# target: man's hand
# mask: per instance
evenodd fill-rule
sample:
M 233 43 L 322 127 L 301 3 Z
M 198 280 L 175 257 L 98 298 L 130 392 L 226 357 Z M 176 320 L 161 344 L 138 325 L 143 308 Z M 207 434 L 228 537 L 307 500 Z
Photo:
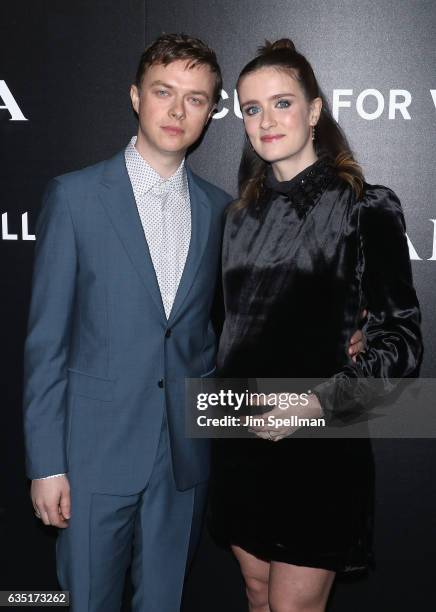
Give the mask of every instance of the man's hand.
M 356 362 L 357 355 L 365 350 L 365 345 L 363 332 L 359 328 L 353 335 L 350 340 L 350 343 L 348 349 L 348 353 L 351 358 L 353 362 Z M 362 315 L 362 319 L 365 319 L 368 313 L 367 310 L 363 310 Z
M 33 480 L 31 484 L 31 497 L 36 516 L 41 519 L 44 524 L 62 528 L 68 527 L 68 520 L 71 515 L 70 488 L 69 482 L 67 476 L 60 476 L 52 478 L 39 480 Z

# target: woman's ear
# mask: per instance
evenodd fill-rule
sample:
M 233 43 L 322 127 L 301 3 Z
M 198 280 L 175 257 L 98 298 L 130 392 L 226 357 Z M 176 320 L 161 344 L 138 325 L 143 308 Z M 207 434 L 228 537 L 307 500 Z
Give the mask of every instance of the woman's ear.
M 310 107 L 310 124 L 311 126 L 315 126 L 318 122 L 321 113 L 322 107 L 322 98 L 318 97 L 312 100 Z

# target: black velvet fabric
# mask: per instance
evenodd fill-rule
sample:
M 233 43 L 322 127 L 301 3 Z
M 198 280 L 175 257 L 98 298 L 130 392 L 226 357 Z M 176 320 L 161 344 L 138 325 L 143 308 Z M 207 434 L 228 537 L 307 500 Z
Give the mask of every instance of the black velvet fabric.
M 242 210 L 229 209 L 223 243 L 223 285 L 225 305 L 225 320 L 218 353 L 218 376 L 225 378 L 329 378 L 338 385 L 322 384 L 317 393 L 327 418 L 351 409 L 348 401 L 336 390 L 351 380 L 381 378 L 382 395 L 392 390 L 392 379 L 417 375 L 422 352 L 419 306 L 413 284 L 403 216 L 399 199 L 387 187 L 364 184 L 364 195 L 358 200 L 349 184 L 342 180 L 326 159 L 321 159 L 290 181 L 279 183 L 270 170 L 260 200 Z M 214 538 L 223 545 L 236 544 L 262 558 L 342 572 L 366 568 L 372 559 L 371 538 L 373 514 L 374 467 L 370 442 L 366 439 L 300 439 L 297 434 L 276 443 L 260 439 L 215 440 L 213 448 L 209 525 Z M 358 326 L 361 310 L 365 305 L 370 311 L 364 328 L 367 344 L 366 350 L 354 364 L 347 353 L 350 338 Z M 363 405 L 371 398 L 373 386 L 362 384 L 352 399 Z

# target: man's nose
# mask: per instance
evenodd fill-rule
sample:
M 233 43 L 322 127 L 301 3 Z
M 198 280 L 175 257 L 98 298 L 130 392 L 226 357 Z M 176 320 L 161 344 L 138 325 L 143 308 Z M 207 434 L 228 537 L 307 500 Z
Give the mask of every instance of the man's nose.
M 171 117 L 176 119 L 179 120 L 185 117 L 185 111 L 184 104 L 182 100 L 176 98 L 170 108 L 169 113 Z

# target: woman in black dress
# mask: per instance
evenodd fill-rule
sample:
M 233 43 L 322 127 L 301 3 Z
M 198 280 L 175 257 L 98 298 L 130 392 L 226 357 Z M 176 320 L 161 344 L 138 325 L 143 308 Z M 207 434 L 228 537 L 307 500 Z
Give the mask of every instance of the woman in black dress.
M 331 378 L 339 385 L 361 378 L 354 400 L 363 404 L 371 397 L 370 378 L 380 378 L 386 393 L 394 379 L 416 374 L 422 353 L 419 305 L 414 291 L 401 204 L 393 192 L 385 187 L 366 184 L 341 131 L 328 110 L 311 67 L 288 38 L 261 48 L 259 55 L 242 69 L 237 86 L 248 141 L 240 168 L 240 199 L 228 212 L 223 245 L 223 282 L 226 316 L 218 354 L 218 373 L 223 378 Z M 366 569 L 371 560 L 373 461 L 369 439 L 305 439 L 291 430 L 262 428 L 254 439 L 220 440 L 214 442 L 209 525 L 217 541 L 232 548 L 245 579 L 251 612 L 324 611 L 335 573 Z M 299 416 L 334 418 L 342 409 L 327 386 L 309 396 L 309 404 Z M 365 326 L 367 349 L 352 361 L 346 349 L 364 305 L 370 310 Z

